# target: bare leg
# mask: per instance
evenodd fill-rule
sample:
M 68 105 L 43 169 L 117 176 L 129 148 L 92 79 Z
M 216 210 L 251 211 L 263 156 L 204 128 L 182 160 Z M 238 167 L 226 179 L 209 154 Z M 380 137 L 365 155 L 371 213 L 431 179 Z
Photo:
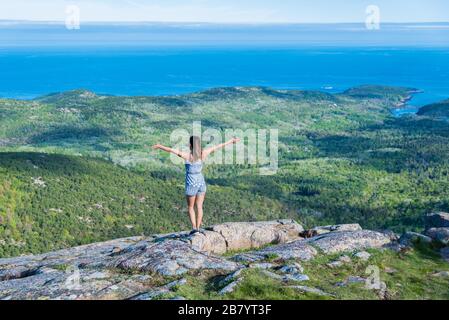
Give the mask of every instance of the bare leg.
M 196 216 L 194 207 L 196 198 L 195 196 L 191 197 L 187 196 L 186 198 L 187 200 L 188 210 L 190 219 L 192 226 L 193 229 L 197 229 Z
M 198 229 L 201 227 L 203 218 L 203 205 L 205 198 L 205 192 L 204 194 L 200 194 L 196 196 L 197 215 L 196 225 Z

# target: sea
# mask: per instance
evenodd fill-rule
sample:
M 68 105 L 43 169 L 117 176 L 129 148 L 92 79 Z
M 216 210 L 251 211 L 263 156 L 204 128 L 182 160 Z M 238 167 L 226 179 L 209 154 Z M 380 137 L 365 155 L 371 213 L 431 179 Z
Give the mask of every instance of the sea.
M 419 107 L 449 98 L 449 23 L 413 24 L 382 24 L 379 30 L 369 30 L 363 23 L 329 25 L 275 24 L 228 25 L 196 23 L 82 23 L 79 30 L 70 30 L 61 22 L 42 22 L 0 21 L 0 98 L 31 99 L 51 93 L 77 89 L 86 89 L 103 94 L 127 96 L 163 96 L 180 95 L 218 87 L 251 86 L 264 86 L 279 89 L 317 90 L 334 93 L 343 91 L 351 87 L 367 84 L 402 86 L 420 90 L 405 107 L 394 111 L 396 115 L 415 113 Z

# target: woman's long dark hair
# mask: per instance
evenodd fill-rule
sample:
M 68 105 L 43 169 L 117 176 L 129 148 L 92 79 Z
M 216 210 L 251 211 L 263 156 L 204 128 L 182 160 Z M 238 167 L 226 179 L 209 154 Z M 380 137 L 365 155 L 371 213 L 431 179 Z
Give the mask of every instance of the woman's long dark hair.
M 190 148 L 193 161 L 195 162 L 202 159 L 202 151 L 201 140 L 199 137 L 195 136 L 191 136 L 190 139 Z

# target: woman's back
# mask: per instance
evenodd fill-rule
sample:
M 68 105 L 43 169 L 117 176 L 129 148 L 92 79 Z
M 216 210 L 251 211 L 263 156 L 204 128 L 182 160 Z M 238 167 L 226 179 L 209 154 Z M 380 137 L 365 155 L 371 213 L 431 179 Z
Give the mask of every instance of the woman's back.
M 186 169 L 186 177 L 185 181 L 187 186 L 192 186 L 197 187 L 205 185 L 205 181 L 204 177 L 202 173 L 203 165 L 203 161 L 199 160 L 195 162 L 186 161 L 185 165 Z
M 202 172 L 203 166 L 203 162 L 200 160 L 199 160 L 195 162 L 185 161 L 186 173 L 189 174 L 201 174 Z

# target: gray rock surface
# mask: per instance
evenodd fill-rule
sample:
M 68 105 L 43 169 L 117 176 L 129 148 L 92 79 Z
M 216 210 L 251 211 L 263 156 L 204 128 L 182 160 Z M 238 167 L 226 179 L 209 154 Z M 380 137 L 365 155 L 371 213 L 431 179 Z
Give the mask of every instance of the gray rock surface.
M 363 229 L 362 228 L 359 224 L 341 224 L 339 225 L 320 226 L 312 229 L 311 230 L 316 232 L 316 235 L 319 235 L 331 232 L 355 231 L 359 231 Z
M 171 282 L 161 287 L 153 288 L 147 292 L 141 293 L 130 298 L 130 300 L 152 300 L 157 299 L 171 292 L 170 290 L 174 289 L 175 287 L 185 285 L 187 282 L 187 280 L 183 278 L 182 279 Z M 177 299 L 173 298 L 169 300 L 184 300 L 182 299 Z M 183 297 L 178 297 L 181 298 Z
M 449 213 L 441 212 L 437 212 L 439 213 L 433 213 L 429 214 L 425 217 L 425 221 L 426 229 L 437 228 L 449 228 Z
M 333 261 L 329 263 L 327 263 L 327 266 L 330 268 L 338 268 L 344 265 L 344 263 L 338 260 L 334 260 L 336 261 Z
M 444 245 L 448 245 L 449 243 L 449 228 L 432 228 L 426 231 L 426 235 L 433 239 L 435 241 L 440 243 Z
M 238 269 L 238 264 L 220 257 L 216 257 L 195 249 L 188 243 L 180 240 L 170 240 L 159 242 L 150 242 L 145 240 L 129 247 L 124 250 L 105 263 L 105 267 L 111 267 L 131 271 L 150 272 L 154 272 L 164 276 L 170 276 L 181 275 L 193 270 L 215 270 L 232 271 Z
M 449 278 L 449 271 L 443 271 L 439 272 L 432 275 L 436 277 Z
M 28 277 L 0 282 L 0 299 L 16 299 L 25 300 L 48 299 L 60 300 L 105 299 L 127 299 L 139 291 L 144 290 L 149 287 L 148 280 L 139 276 L 123 275 L 107 271 L 101 271 L 85 269 L 81 269 L 78 274 L 73 272 L 67 272 L 56 270 L 50 270 Z
M 299 282 L 308 281 L 311 279 L 307 275 L 299 273 L 293 273 L 291 274 L 285 274 L 282 279 L 285 282 L 291 281 L 294 282 Z
M 225 286 L 230 283 L 236 281 L 241 275 L 244 269 L 238 269 L 238 270 L 228 275 L 222 280 L 219 283 L 220 286 Z
M 349 276 L 349 277 L 344 280 L 345 281 L 339 282 L 335 285 L 338 286 L 343 287 L 352 284 L 364 284 L 366 283 L 366 279 L 361 277 L 355 276 Z
M 186 279 L 173 281 L 173 277 L 188 273 L 197 274 L 204 272 L 217 275 L 230 274 L 222 281 L 223 293 L 232 292 L 240 281 L 246 264 L 253 268 L 258 268 L 268 277 L 284 282 L 301 282 L 310 279 L 304 273 L 300 264 L 288 260 L 306 261 L 314 258 L 320 253 L 329 254 L 359 251 L 369 248 L 379 248 L 389 243 L 390 239 L 384 234 L 366 230 L 360 230 L 358 225 L 327 226 L 319 229 L 329 231 L 305 240 L 299 236 L 304 229 L 294 221 L 281 221 L 242 223 L 229 223 L 211 227 L 202 234 L 191 236 L 186 232 L 120 239 L 52 252 L 45 254 L 4 259 L 0 259 L 0 299 L 123 299 L 146 300 L 163 298 L 165 294 L 172 292 L 173 288 L 186 284 Z M 216 255 L 233 250 L 247 250 L 251 251 L 230 257 Z M 171 278 L 164 286 L 154 284 L 160 282 L 161 276 Z M 272 272 L 265 269 L 276 269 L 280 274 Z
M 283 276 L 277 274 L 267 270 L 263 270 L 262 273 L 269 278 L 280 281 L 283 281 Z
M 445 261 L 449 263 L 449 247 L 447 247 L 440 250 L 440 252 L 441 256 Z
M 220 295 L 223 295 L 228 294 L 233 292 L 237 287 L 244 279 L 243 277 L 242 277 L 230 283 L 222 289 L 219 292 Z
M 304 240 L 298 240 L 293 242 L 289 243 L 266 248 L 259 250 L 243 254 L 239 254 L 233 257 L 234 261 L 247 262 L 252 262 L 266 259 L 271 257 L 275 258 L 279 258 L 285 260 L 292 259 L 296 259 L 300 260 L 307 261 L 311 259 L 316 256 L 318 252 L 315 248 L 311 246 Z
M 358 252 L 354 254 L 354 258 L 355 257 L 363 261 L 367 261 L 371 258 L 371 254 L 365 251 L 360 251 L 362 252 Z
M 413 246 L 413 245 L 418 243 L 429 244 L 433 241 L 432 240 L 431 238 L 425 235 L 419 233 L 413 232 L 405 232 L 401 237 L 399 241 L 401 245 L 409 246 Z
M 77 265 L 76 266 L 89 264 L 94 265 L 103 261 L 109 257 L 113 253 L 122 251 L 124 249 L 144 239 L 143 237 L 133 237 L 92 244 L 51 252 L 44 254 L 38 255 L 22 256 L 14 258 L 10 258 L 0 259 L 0 273 L 9 270 L 8 272 L 16 273 L 20 279 L 20 272 L 26 270 L 31 271 L 42 267 L 67 266 Z M 147 240 L 151 241 L 152 237 Z
M 372 248 L 379 248 L 385 246 L 391 242 L 390 238 L 384 234 L 377 232 L 366 230 L 360 230 L 358 231 L 330 232 L 307 239 L 302 239 L 285 244 L 266 248 L 234 256 L 234 261 L 245 262 L 253 262 L 265 259 L 271 257 L 277 258 L 285 260 L 292 259 L 307 261 L 313 258 L 317 255 L 319 250 L 326 254 L 332 254 Z
M 343 232 L 334 232 L 325 234 L 306 240 L 308 244 L 318 248 L 326 254 L 331 254 L 371 248 L 379 248 L 391 242 L 389 238 L 384 234 L 377 232 L 365 230 L 351 232 L 347 231 Z
M 309 293 L 321 296 L 331 297 L 332 295 L 325 292 L 317 288 L 310 287 L 306 286 L 289 286 L 286 288 L 291 288 L 299 291 L 305 293 Z
M 288 274 L 280 275 L 267 270 L 262 270 L 262 273 L 269 278 L 279 281 L 286 282 L 301 282 L 310 280 L 308 276 L 300 273 Z
M 146 301 L 157 299 L 169 293 L 170 291 L 164 288 L 155 288 L 157 289 L 153 289 L 145 293 L 139 294 L 135 296 L 130 298 L 129 300 L 133 300 Z
M 294 263 L 294 264 L 285 265 L 278 269 L 279 272 L 287 274 L 303 273 L 304 271 L 303 267 L 298 263 Z
M 216 254 L 222 254 L 228 251 L 242 250 L 259 248 L 269 244 L 280 244 L 299 239 L 299 234 L 304 230 L 302 226 L 292 220 L 277 220 L 279 221 L 259 222 L 244 222 L 228 223 L 214 226 L 202 233 L 195 234 L 190 240 L 193 246 L 200 250 Z
M 274 268 L 275 266 L 274 264 L 270 263 L 254 263 L 249 265 L 249 268 L 258 269 L 265 269 L 265 270 Z
M 352 262 L 351 258 L 349 256 L 343 255 L 345 256 L 338 257 L 340 258 L 327 264 L 327 266 L 331 268 L 335 268 L 340 267 L 344 265 Z

